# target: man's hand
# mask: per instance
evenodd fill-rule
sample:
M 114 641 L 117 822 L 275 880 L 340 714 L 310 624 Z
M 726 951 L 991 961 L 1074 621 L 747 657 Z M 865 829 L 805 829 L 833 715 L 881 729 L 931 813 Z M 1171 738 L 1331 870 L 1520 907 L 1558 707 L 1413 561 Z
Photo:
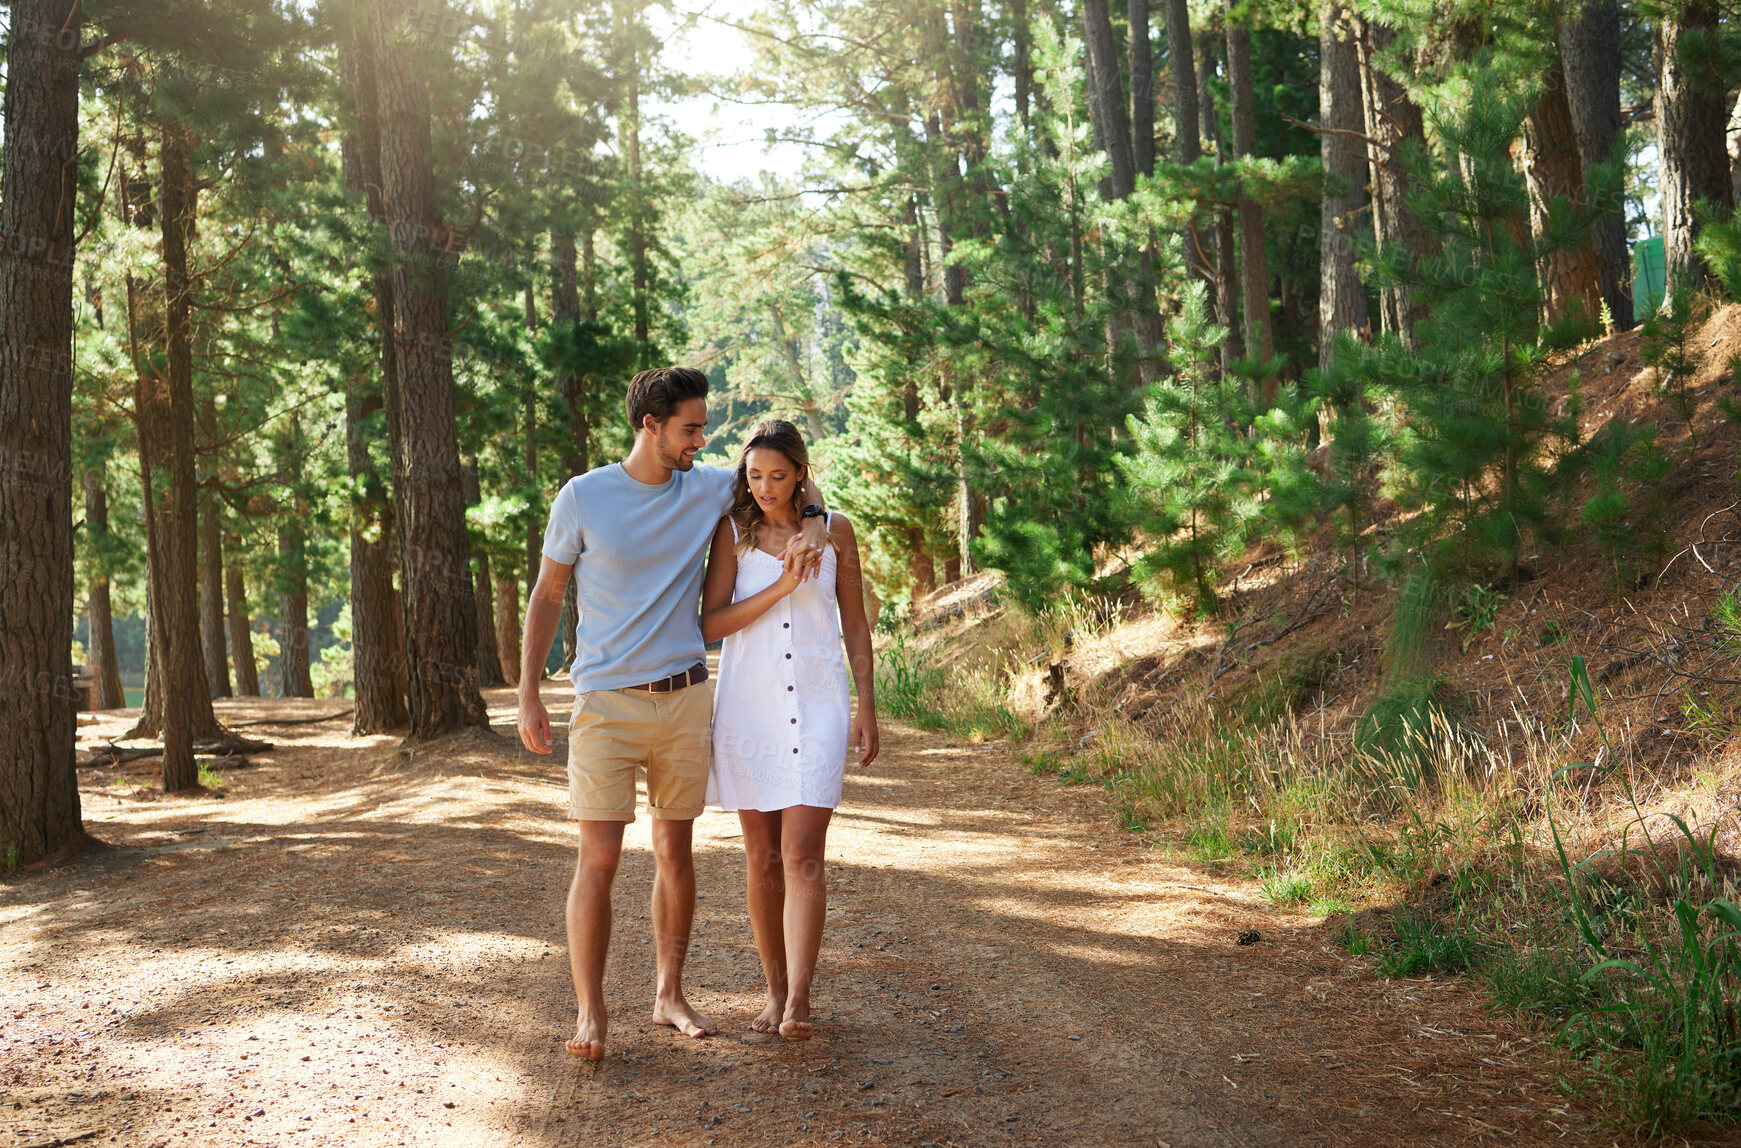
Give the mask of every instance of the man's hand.
M 797 538 L 784 545 L 787 551 L 802 543 L 814 554 L 804 572 L 806 578 L 822 578 L 822 551 L 829 549 L 829 516 L 823 516 L 807 517 L 797 528 Z
M 553 747 L 553 737 L 548 712 L 541 699 L 536 695 L 520 697 L 518 709 L 518 731 L 523 744 L 527 749 L 540 754 L 549 754 Z

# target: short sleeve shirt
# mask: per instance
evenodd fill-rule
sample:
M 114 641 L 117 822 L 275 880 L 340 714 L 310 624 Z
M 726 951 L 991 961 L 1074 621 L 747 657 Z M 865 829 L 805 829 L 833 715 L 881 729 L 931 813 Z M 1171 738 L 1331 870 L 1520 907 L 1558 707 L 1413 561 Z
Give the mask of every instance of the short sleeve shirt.
M 653 486 L 636 480 L 618 462 L 575 477 L 562 488 L 552 506 L 542 549 L 551 560 L 574 566 L 579 618 L 571 676 L 576 693 L 638 685 L 682 672 L 706 657 L 698 617 L 705 556 L 720 518 L 729 511 L 734 495 L 735 470 L 699 464 L 687 471 L 674 471 L 666 482 Z

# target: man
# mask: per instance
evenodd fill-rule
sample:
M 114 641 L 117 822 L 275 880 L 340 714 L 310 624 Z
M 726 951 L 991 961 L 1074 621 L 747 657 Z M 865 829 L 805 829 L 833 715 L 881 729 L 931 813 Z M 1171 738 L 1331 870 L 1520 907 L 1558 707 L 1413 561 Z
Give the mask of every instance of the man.
M 657 979 L 652 1019 L 695 1038 L 712 1034 L 717 1027 L 688 1004 L 680 983 L 694 914 L 693 820 L 703 809 L 711 752 L 711 700 L 698 614 L 704 556 L 718 522 L 734 502 L 735 470 L 694 464 L 694 454 L 705 444 L 707 378 L 692 367 L 664 367 L 641 372 L 629 384 L 626 406 L 635 441 L 626 460 L 570 479 L 550 511 L 539 574 L 526 614 L 517 721 L 523 744 L 536 753 L 552 752 L 550 720 L 537 688 L 559 620 L 568 580 L 575 574 L 580 618 L 571 676 L 576 693 L 568 745 L 569 814 L 580 826 L 577 863 L 566 906 L 566 928 L 578 1009 L 577 1031 L 566 1047 L 571 1054 L 596 1061 L 605 1057 L 607 1021 L 602 985 L 612 921 L 611 891 L 621 854 L 624 825 L 634 820 L 636 768 L 645 768 L 656 870 L 652 900 Z M 815 569 L 826 541 L 825 517 L 807 507 L 803 535 L 783 559 L 795 569 Z M 807 480 L 805 500 L 820 507 L 820 495 Z

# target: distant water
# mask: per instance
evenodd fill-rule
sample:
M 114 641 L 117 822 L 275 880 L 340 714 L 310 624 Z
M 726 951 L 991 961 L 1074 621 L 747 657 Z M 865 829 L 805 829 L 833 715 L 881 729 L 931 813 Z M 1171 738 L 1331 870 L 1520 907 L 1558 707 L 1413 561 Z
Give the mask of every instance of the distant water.
M 124 687 L 124 698 L 126 707 L 138 707 L 142 705 L 144 692 L 143 687 L 135 688 Z

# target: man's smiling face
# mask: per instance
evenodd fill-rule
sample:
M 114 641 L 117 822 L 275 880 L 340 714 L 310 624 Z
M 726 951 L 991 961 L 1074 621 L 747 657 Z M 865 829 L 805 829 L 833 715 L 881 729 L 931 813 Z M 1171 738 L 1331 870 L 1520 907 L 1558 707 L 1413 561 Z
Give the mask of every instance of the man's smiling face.
M 705 400 L 701 398 L 691 398 L 679 402 L 668 419 L 658 426 L 655 442 L 659 464 L 671 470 L 684 471 L 692 470 L 695 454 L 706 444 L 705 431 L 708 413 Z

